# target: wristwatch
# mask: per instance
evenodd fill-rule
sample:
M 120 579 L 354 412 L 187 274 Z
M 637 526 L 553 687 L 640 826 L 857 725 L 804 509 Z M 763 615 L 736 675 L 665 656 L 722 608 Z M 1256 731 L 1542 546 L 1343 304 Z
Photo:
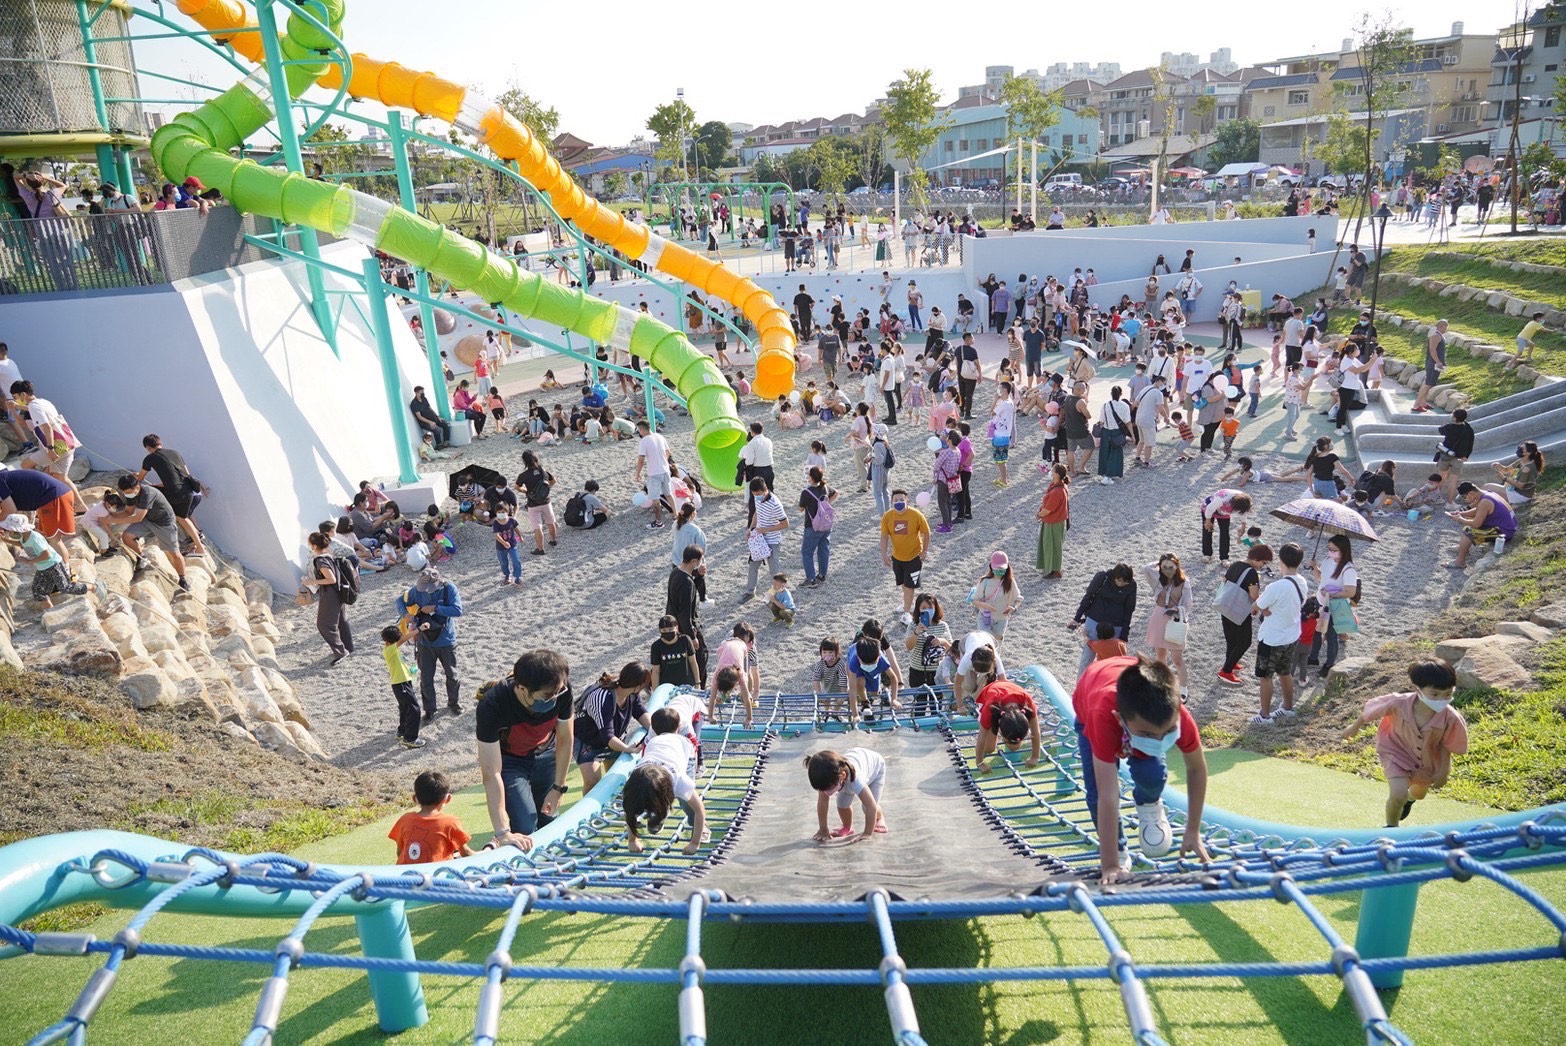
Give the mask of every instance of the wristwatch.
M 569 785 L 553 784 L 551 786 L 551 790 L 559 792 L 563 795 L 569 791 Z

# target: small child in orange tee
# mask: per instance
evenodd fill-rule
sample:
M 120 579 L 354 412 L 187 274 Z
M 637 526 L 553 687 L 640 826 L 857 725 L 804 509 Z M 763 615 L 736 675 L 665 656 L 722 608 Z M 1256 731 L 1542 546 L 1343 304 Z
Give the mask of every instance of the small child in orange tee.
M 1220 423 L 1220 430 L 1222 434 L 1224 443 L 1224 455 L 1226 461 L 1230 458 L 1236 438 L 1240 429 L 1240 421 L 1233 407 L 1225 407 L 1224 415 Z
M 468 845 L 471 838 L 454 815 L 443 812 L 451 797 L 451 789 L 445 776 L 437 771 L 424 771 L 417 776 L 414 783 L 414 797 L 419 807 L 418 811 L 404 814 L 394 825 L 388 835 L 397 845 L 397 864 L 417 864 L 444 861 L 456 856 L 472 856 L 476 851 Z
M 1450 704 L 1457 680 L 1453 669 L 1446 662 L 1430 660 L 1411 663 L 1408 674 L 1415 691 L 1382 695 L 1367 701 L 1360 716 L 1344 731 L 1343 740 L 1350 740 L 1371 722 L 1378 722 L 1376 749 L 1389 788 L 1385 811 L 1385 826 L 1394 827 L 1408 817 L 1415 802 L 1448 782 L 1452 757 L 1469 751 L 1465 718 Z
M 1116 625 L 1100 621 L 1097 625 L 1096 638 L 1087 641 L 1087 646 L 1095 654 L 1095 660 L 1103 660 L 1114 657 L 1125 656 L 1128 650 L 1124 641 L 1116 637 Z

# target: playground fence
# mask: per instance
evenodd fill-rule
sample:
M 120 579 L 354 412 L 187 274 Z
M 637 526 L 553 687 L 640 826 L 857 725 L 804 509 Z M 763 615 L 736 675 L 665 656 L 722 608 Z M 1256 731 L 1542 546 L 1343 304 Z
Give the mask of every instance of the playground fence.
M 119 212 L 51 218 L 0 221 L 0 297 L 162 285 L 274 256 L 245 237 L 272 235 L 274 224 L 270 219 L 219 206 L 203 216 L 193 209 L 158 212 Z

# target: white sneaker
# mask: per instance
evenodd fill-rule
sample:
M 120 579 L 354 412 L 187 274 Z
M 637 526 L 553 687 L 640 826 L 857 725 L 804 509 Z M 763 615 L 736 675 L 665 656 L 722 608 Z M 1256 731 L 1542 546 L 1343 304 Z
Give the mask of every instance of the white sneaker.
M 703 844 L 710 843 L 712 836 L 711 829 L 705 826 L 700 833 L 699 842 Z
M 1156 858 L 1166 855 L 1172 847 L 1172 832 L 1162 800 L 1149 804 L 1137 806 L 1141 850 L 1148 856 Z
M 911 613 L 903 612 L 900 616 L 901 623 L 905 626 L 911 626 L 913 619 Z
M 1129 851 L 1122 841 L 1118 851 L 1118 859 L 1119 869 L 1123 872 L 1130 872 L 1132 868 L 1132 859 Z

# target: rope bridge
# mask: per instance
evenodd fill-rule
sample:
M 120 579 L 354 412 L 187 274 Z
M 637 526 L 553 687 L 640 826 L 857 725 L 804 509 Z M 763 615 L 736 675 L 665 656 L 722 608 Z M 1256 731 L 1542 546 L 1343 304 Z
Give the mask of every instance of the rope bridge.
M 1134 1043 L 1162 1044 L 1145 986 L 1150 980 L 1336 976 L 1353 1006 L 1368 1043 L 1409 1043 L 1411 1039 L 1391 1024 L 1375 988 L 1396 986 L 1406 970 L 1561 959 L 1566 952 L 1566 915 L 1516 876 L 1566 864 L 1566 817 L 1558 807 L 1517 816 L 1511 824 L 1449 826 L 1444 832 L 1335 833 L 1319 842 L 1284 825 L 1279 832 L 1212 809 L 1202 825 L 1213 861 L 1135 857 L 1140 875 L 1131 884 L 1100 890 L 1095 882 L 1097 843 L 1081 792 L 1076 739 L 1064 693 L 1046 670 L 1033 668 L 1020 679 L 1038 696 L 1046 745 L 1038 768 L 1003 752 L 990 776 L 970 770 L 976 721 L 949 709 L 949 690 L 903 694 L 908 713 L 886 708 L 856 731 L 828 715 L 824 702 L 843 695 L 773 694 L 760 701 L 754 730 L 741 728 L 732 702 L 703 726 L 700 780 L 713 841 L 687 857 L 677 842 L 691 826 L 675 816 L 639 855 L 626 851 L 619 792 L 635 758 L 622 757 L 595 790 L 538 833 L 531 854 L 508 849 L 432 866 L 333 869 L 281 854 L 238 856 L 121 833 L 91 831 L 30 840 L 0 850 L 0 942 L 13 954 L 103 957 L 68 1013 L 30 1041 L 81 1043 L 124 962 L 141 956 L 269 966 L 246 1045 L 266 1046 L 277 1032 L 293 971 L 304 968 L 361 969 L 368 979 L 383 1031 L 420 1027 L 428 1018 L 420 977 L 481 979 L 473 1036 L 476 1046 L 495 1044 L 509 979 L 668 985 L 676 998 L 682 1046 L 706 1043 L 704 985 L 879 986 L 896 1043 L 922 1044 L 912 986 L 1110 980 L 1120 993 Z M 947 815 L 960 806 L 969 829 L 1035 873 L 991 897 L 906 897 L 883 886 L 831 900 L 762 900 L 713 888 L 743 857 L 748 833 L 762 852 L 778 849 L 761 806 L 803 781 L 793 754 L 813 739 L 878 747 L 914 743 L 955 787 Z M 1302 962 L 1139 964 L 1108 922 L 1111 908 L 1199 904 L 1269 900 L 1295 909 L 1322 939 L 1321 959 Z M 898 921 L 1068 912 L 1086 919 L 1106 952 L 1102 965 L 987 968 L 909 967 L 898 951 Z M 684 959 L 674 968 L 612 969 L 516 965 L 509 954 L 526 917 L 548 911 L 679 920 L 687 927 Z M 1559 941 L 1546 945 L 1442 955 L 1407 955 L 1418 886 L 1426 882 L 1484 880 L 1527 902 L 1552 928 Z M 708 969 L 702 955 L 702 924 L 710 920 L 870 923 L 882 957 L 875 969 Z M 435 904 L 506 913 L 494 948 L 482 962 L 426 961 L 414 953 L 405 910 Z M 292 917 L 288 932 L 272 950 L 191 945 L 144 939 L 155 916 L 164 910 Z M 45 910 L 87 899 L 137 910 L 125 928 L 107 941 L 86 933 L 29 933 L 15 925 Z M 353 915 L 363 947 L 359 956 L 310 950 L 307 936 L 322 915 Z M 1317 906 L 1318 899 L 1362 892 L 1358 940 L 1346 941 Z M 890 805 L 901 835 L 921 840 L 921 809 Z M 888 776 L 921 772 L 901 755 Z M 803 814 L 793 836 L 809 837 Z M 1179 796 L 1165 796 L 1177 821 Z M 939 896 L 945 882 L 921 884 Z

